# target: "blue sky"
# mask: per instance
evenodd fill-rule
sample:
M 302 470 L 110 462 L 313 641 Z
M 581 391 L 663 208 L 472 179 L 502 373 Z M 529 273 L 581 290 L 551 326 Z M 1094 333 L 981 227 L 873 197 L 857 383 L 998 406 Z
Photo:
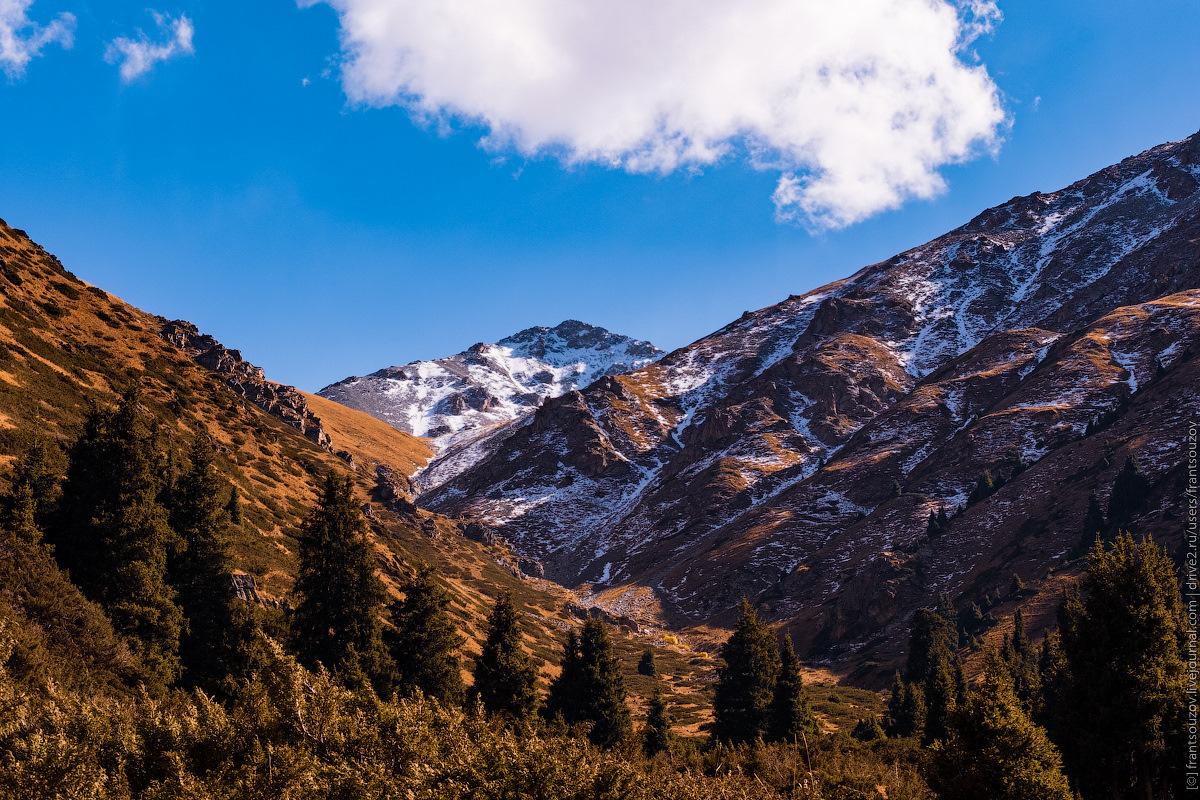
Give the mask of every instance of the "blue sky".
M 1200 130 L 1200 1 L 997 3 L 1002 19 L 956 54 L 978 83 L 981 68 L 1004 121 L 997 124 L 977 85 L 954 90 L 963 110 L 947 124 L 993 132 L 992 142 L 975 139 L 963 164 L 950 144 L 933 157 L 919 144 L 869 137 L 887 157 L 877 171 L 829 182 L 832 200 L 799 205 L 780 200 L 781 177 L 853 172 L 860 164 L 832 150 L 807 163 L 817 113 L 806 106 L 763 121 L 760 140 L 722 139 L 720 126 L 737 99 L 773 87 L 771 70 L 807 70 L 793 53 L 760 63 L 722 93 L 709 87 L 738 70 L 695 64 L 694 80 L 609 80 L 613 37 L 652 60 L 691 62 L 707 27 L 666 14 L 562 45 L 598 53 L 549 89 L 471 45 L 500 27 L 519 41 L 541 41 L 511 18 L 454 33 L 453 60 L 436 61 L 448 46 L 407 17 L 383 30 L 355 28 L 381 7 L 412 5 L 411 0 L 340 0 L 303 7 L 289 1 L 151 0 L 152 5 L 74 0 L 0 0 L 0 20 L 31 42 L 23 57 L 0 50 L 0 216 L 57 254 L 74 273 L 151 312 L 191 320 L 266 369 L 269 376 L 311 391 L 351 374 L 449 353 L 535 325 L 577 318 L 674 349 L 722 326 L 739 315 L 845 275 L 944 232 L 1014 195 L 1054 190 L 1127 155 Z M 634 121 L 589 137 L 626 109 L 678 108 L 683 132 L 726 148 L 668 151 L 624 144 L 644 130 Z M 797 51 L 810 52 L 850 30 L 858 48 L 887 50 L 897 25 L 872 33 L 869 22 L 815 19 L 810 35 L 796 31 Z M 820 140 L 859 142 L 855 116 L 819 128 Z M 425 66 L 397 78 L 391 56 L 425 47 Z M 748 42 L 719 43 L 713 56 L 737 65 Z M 925 63 L 921 41 L 898 48 L 897 64 Z M 874 179 L 934 159 L 906 184 Z M 936 31 L 939 20 L 917 16 L 912 29 Z M 791 13 L 783 0 L 760 0 L 758 7 Z M 945 180 L 941 193 L 929 195 L 931 175 Z M 878 44 L 859 43 L 861 29 L 880 37 Z M 944 78 L 955 71 L 931 55 Z

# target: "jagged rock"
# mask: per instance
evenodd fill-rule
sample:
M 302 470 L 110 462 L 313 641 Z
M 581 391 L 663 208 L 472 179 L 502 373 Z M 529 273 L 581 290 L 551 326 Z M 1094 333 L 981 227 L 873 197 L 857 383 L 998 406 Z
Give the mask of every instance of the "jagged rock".
M 195 324 L 182 320 L 169 321 L 159 316 L 161 337 L 185 352 L 197 363 L 213 372 L 225 376 L 225 384 L 240 396 L 298 430 L 307 438 L 323 448 L 331 450 L 331 440 L 317 416 L 313 414 L 303 396 L 293 387 L 266 380 L 263 369 L 243 360 L 239 351 L 226 348 L 210 335 L 200 333 Z
M 469 540 L 489 545 L 493 545 L 497 542 L 497 538 L 493 531 L 483 524 L 477 521 L 471 521 L 462 526 L 462 535 Z M 542 575 L 544 578 L 544 568 Z
M 411 482 L 405 477 L 397 474 L 388 465 L 380 464 L 376 466 L 376 480 L 375 493 L 381 503 L 387 508 L 397 514 L 406 515 L 412 514 L 416 510 L 416 506 L 411 502 L 412 488 Z

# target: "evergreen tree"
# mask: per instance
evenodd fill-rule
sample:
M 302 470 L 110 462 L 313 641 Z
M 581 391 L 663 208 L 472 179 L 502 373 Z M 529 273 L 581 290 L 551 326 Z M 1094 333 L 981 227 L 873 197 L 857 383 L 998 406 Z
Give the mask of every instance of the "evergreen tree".
M 938 649 L 926 679 L 923 694 L 926 707 L 926 718 L 922 738 L 924 744 L 946 739 L 949 719 L 955 708 L 958 689 L 948 651 Z
M 759 621 L 753 607 L 743 598 L 740 618 L 735 631 L 721 648 L 721 656 L 726 663 L 719 668 L 713 703 L 714 722 L 712 731 L 713 739 L 734 744 L 753 741 L 766 732 L 780 664 L 780 659 L 774 636 L 766 625 Z
M 538 702 L 537 683 L 537 670 L 531 663 L 522 646 L 522 636 L 518 613 L 514 605 L 512 593 L 505 591 L 499 596 L 488 620 L 487 636 L 480 654 L 475 660 L 473 692 L 488 713 L 521 721 L 530 718 L 536 711 Z
M 548 720 L 552 722 L 558 717 L 564 725 L 574 724 L 584 718 L 584 706 L 582 694 L 585 678 L 581 661 L 579 636 L 577 630 L 573 628 L 568 631 L 560 664 L 560 673 L 551 683 L 543 710 Z
M 167 557 L 179 549 L 179 540 L 169 527 L 167 512 L 158 500 L 162 486 L 155 435 L 139 410 L 139 394 L 131 389 L 113 411 L 92 406 L 85 421 L 83 432 L 72 448 L 58 522 L 53 528 L 56 557 L 85 595 L 100 604 L 109 615 L 116 630 L 128 639 L 153 682 L 166 686 L 174 682 L 180 673 L 179 644 L 184 625 L 183 614 L 167 581 Z
M 231 524 L 235 526 L 241 526 L 245 523 L 240 495 L 237 485 L 230 486 L 230 493 L 226 508 Z
M 886 727 L 889 736 L 902 737 L 912 735 L 911 724 L 905 717 L 904 699 L 905 684 L 899 671 L 896 670 L 887 708 Z
M 1134 456 L 1128 456 L 1112 487 L 1108 511 L 1109 524 L 1115 528 L 1122 529 L 1128 527 L 1136 513 L 1145 506 L 1150 488 L 1150 483 Z
M 795 653 L 791 637 L 785 635 L 780 653 L 780 666 L 770 709 L 766 735 L 769 740 L 790 743 L 800 741 L 802 736 L 814 737 L 820 730 L 810 706 L 800 670 L 800 662 Z
M 975 486 L 970 493 L 967 500 L 967 504 L 971 505 L 994 494 L 998 487 L 989 470 L 985 469 L 978 478 Z
M 1068 596 L 1060 611 L 1060 634 L 1066 670 L 1064 697 L 1052 714 L 1059 719 L 1056 729 L 1067 735 L 1062 742 L 1070 771 L 1087 797 L 1107 790 L 1114 797 L 1168 797 L 1168 787 L 1180 785 L 1185 721 L 1185 617 L 1174 565 L 1164 551 L 1148 539 L 1136 544 L 1130 534 L 1121 532 L 1109 550 L 1098 542 L 1089 556 L 1088 571 L 1076 593 Z
M 228 515 L 219 498 L 222 493 L 222 482 L 216 472 L 211 442 L 205 436 L 197 436 L 189 454 L 186 471 L 177 478 L 171 497 L 170 521 L 174 530 L 183 540 L 185 549 L 171 561 L 170 579 L 178 594 L 178 600 L 188 622 L 188 629 L 181 642 L 180 654 L 184 669 L 184 682 L 212 693 L 218 691 L 221 681 L 229 675 L 230 651 L 237 598 L 232 585 L 232 562 Z
M 887 736 L 877 717 L 872 715 L 864 719 L 858 719 L 854 728 L 851 734 L 856 740 L 869 743 L 887 738 Z
M 938 527 L 943 532 L 948 529 L 949 524 L 949 520 L 944 506 L 940 506 L 938 511 L 937 520 Z
M 948 660 L 951 654 L 950 626 L 942 615 L 924 607 L 915 612 L 911 623 L 908 653 L 906 657 L 905 682 L 925 685 L 931 673 L 932 668 L 940 655 L 945 655 Z
M 674 721 L 666 702 L 661 692 L 656 690 L 648 705 L 646 727 L 643 737 L 643 751 L 648 759 L 660 752 L 670 753 L 674 747 L 676 737 L 672 728 Z
M 10 492 L 0 504 L 0 523 L 20 540 L 33 545 L 40 542 L 56 504 L 59 480 L 56 455 L 61 454 L 57 447 L 40 438 L 35 439 L 16 462 L 10 481 Z
M 959 647 L 958 615 L 954 607 L 952 599 L 948 593 L 942 591 L 939 596 L 937 611 L 944 621 L 948 647 L 953 651 Z
M 1094 492 L 1089 495 L 1088 506 L 1083 523 L 1080 539 L 1074 555 L 1078 555 L 1087 552 L 1098 537 L 1102 536 L 1106 528 L 1105 516 L 1100 504 Z
M 659 675 L 655 661 L 653 649 L 647 647 L 643 652 L 637 667 L 638 674 L 651 677 L 657 678 Z
M 981 690 L 970 695 L 965 704 L 950 716 L 947 738 L 934 744 L 929 784 L 943 800 L 1069 800 L 1073 797 L 1062 771 L 1061 757 L 1042 729 L 1032 722 L 1021 707 L 1005 674 L 989 674 Z
M 300 597 L 292 622 L 292 637 L 301 660 L 310 666 L 319 662 L 331 670 L 341 672 L 355 660 L 380 691 L 389 687 L 394 669 L 382 646 L 380 616 L 386 597 L 385 587 L 376 574 L 373 548 L 367 537 L 361 510 L 354 501 L 350 478 L 340 479 L 331 474 L 326 478 L 317 506 L 306 521 L 298 537 L 299 567 L 295 588 Z
M 598 746 L 611 747 L 628 738 L 632 732 L 632 722 L 619 661 L 613 652 L 612 643 L 605 625 L 600 619 L 589 617 L 585 622 L 580 635 L 570 634 L 565 648 L 561 675 L 552 683 L 547 702 L 547 712 L 551 719 L 560 715 L 568 725 L 590 723 L 589 740 Z
M 464 642 L 447 610 L 451 602 L 451 595 L 438 581 L 435 568 L 429 563 L 419 562 L 410 578 L 400 587 L 404 597 L 392 602 L 390 609 L 393 629 L 384 632 L 384 638 L 396 667 L 397 685 L 402 694 L 409 694 L 417 690 L 444 703 L 461 705 L 465 693 L 461 675 L 461 662 L 458 652 Z

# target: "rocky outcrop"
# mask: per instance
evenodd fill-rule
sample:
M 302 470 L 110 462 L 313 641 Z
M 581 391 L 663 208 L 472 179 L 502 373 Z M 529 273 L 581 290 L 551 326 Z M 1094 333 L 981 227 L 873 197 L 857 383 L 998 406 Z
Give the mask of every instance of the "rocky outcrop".
M 181 320 L 168 321 L 159 317 L 161 337 L 185 352 L 198 364 L 224 377 L 226 385 L 243 398 L 300 431 L 307 438 L 325 449 L 331 449 L 330 438 L 300 392 L 293 387 L 267 380 L 262 369 L 244 360 L 238 350 L 226 348 L 211 335 L 201 334 L 194 324 Z

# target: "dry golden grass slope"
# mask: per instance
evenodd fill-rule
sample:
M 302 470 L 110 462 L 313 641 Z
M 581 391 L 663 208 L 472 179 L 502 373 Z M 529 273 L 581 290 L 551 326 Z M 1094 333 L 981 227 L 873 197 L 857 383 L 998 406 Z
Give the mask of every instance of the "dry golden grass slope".
M 161 425 L 164 449 L 182 452 L 196 435 L 209 435 L 217 444 L 219 470 L 241 490 L 246 519 L 235 535 L 236 569 L 255 577 L 265 598 L 290 600 L 296 561 L 295 535 L 315 501 L 318 484 L 329 471 L 353 474 L 361 501 L 372 503 L 371 531 L 382 576 L 394 592 L 416 558 L 436 563 L 455 597 L 452 612 L 468 641 L 464 647 L 467 665 L 482 641 L 487 613 L 499 592 L 509 588 L 526 611 L 527 649 L 544 662 L 543 677 L 554 675 L 566 629 L 579 621 L 567 608 L 575 597 L 557 585 L 514 575 L 512 553 L 504 546 L 479 544 L 461 536 L 461 522 L 425 510 L 397 513 L 384 509 L 376 490 L 375 465 L 385 464 L 398 475 L 408 476 L 431 455 L 425 443 L 360 413 L 311 395 L 305 397 L 332 438 L 332 450 L 350 453 L 354 467 L 304 437 L 300 432 L 242 399 L 225 385 L 223 377 L 194 363 L 188 355 L 158 336 L 160 319 L 76 278 L 53 257 L 21 232 L 0 221 L 0 476 L 37 434 L 68 447 L 78 434 L 90 403 L 112 404 L 130 384 L 140 385 L 143 408 Z M 642 648 L 657 644 L 664 691 L 674 699 L 682 723 L 693 730 L 710 715 L 709 691 L 715 659 L 649 637 L 614 630 L 634 706 L 640 708 L 657 683 L 635 673 Z

